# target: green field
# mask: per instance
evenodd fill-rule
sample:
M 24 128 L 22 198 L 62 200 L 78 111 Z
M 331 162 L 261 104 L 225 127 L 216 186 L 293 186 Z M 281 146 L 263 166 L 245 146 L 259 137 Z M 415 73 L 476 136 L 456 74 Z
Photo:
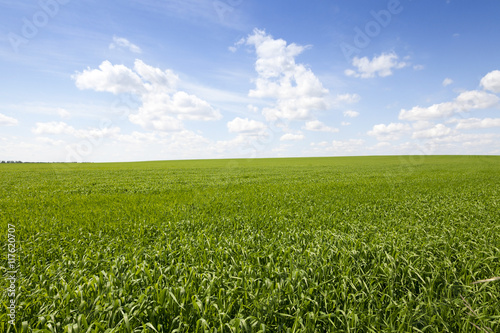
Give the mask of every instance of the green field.
M 186 161 L 92 164 L 0 164 L 0 225 L 3 273 L 8 271 L 8 224 L 15 230 L 17 281 L 15 320 L 18 332 L 300 332 L 481 332 L 500 332 L 500 281 L 472 284 L 476 281 L 500 276 L 500 156 L 403 156 L 399 157 L 359 157 Z M 8 324 L 8 279 L 2 278 L 0 332 L 17 331 Z

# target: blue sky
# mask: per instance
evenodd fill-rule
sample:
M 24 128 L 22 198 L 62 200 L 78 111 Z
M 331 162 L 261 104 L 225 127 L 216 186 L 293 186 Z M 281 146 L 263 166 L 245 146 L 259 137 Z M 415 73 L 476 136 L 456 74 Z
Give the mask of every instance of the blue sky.
M 190 0 L 80 1 L 74 0 L 0 1 L 0 156 L 0 160 L 45 161 L 125 161 L 237 157 L 242 158 L 296 156 L 475 154 L 500 154 L 500 20 L 500 1 L 490 0 L 477 2 L 461 0 L 310 1 Z

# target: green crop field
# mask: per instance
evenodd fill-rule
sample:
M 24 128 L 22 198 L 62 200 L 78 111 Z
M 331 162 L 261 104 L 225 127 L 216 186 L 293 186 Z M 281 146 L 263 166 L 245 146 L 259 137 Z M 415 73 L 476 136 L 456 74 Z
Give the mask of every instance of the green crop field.
M 2 257 L 0 332 L 500 332 L 500 280 L 491 279 L 500 276 L 500 156 L 402 156 L 398 157 L 365 157 L 184 161 L 97 164 L 0 164 L 0 225 Z M 11 301 L 15 303 L 15 326 L 8 324 Z M 15 280 L 15 298 L 9 296 L 9 285 Z M 8 271 L 15 272 L 15 279 L 7 280 Z M 8 256 L 10 248 L 15 249 L 14 256 Z

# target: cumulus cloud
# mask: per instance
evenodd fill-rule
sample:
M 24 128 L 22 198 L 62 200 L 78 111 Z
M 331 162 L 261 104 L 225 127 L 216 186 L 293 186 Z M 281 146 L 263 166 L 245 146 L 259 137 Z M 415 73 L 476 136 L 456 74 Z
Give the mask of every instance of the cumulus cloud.
M 10 117 L 0 113 L 0 126 L 13 126 L 18 124 L 18 120 L 14 118 Z
M 327 147 L 330 143 L 327 141 L 322 141 L 318 143 L 310 143 L 310 146 L 315 147 L 313 146 L 323 147 Z
M 288 133 L 281 136 L 280 141 L 299 141 L 304 139 L 305 137 L 305 136 L 301 134 L 296 134 Z
M 149 91 L 158 90 L 170 92 L 175 90 L 177 84 L 179 80 L 178 76 L 170 69 L 163 70 L 146 64 L 140 60 L 136 60 L 134 63 L 134 69 L 142 78 L 144 87 Z
M 112 65 L 109 61 L 105 61 L 96 69 L 88 69 L 74 75 L 76 86 L 80 89 L 91 89 L 97 91 L 110 92 L 114 94 L 129 93 L 138 96 L 141 102 L 138 113 L 129 115 L 130 121 L 146 129 L 164 131 L 181 131 L 183 127 L 182 120 L 193 120 L 204 121 L 220 119 L 222 117 L 219 111 L 215 109 L 207 102 L 193 95 L 177 90 L 178 76 L 168 69 L 162 70 L 146 64 L 140 60 L 136 60 L 133 70 L 123 65 Z
M 368 135 L 376 137 L 378 141 L 392 141 L 400 139 L 402 135 L 408 134 L 412 127 L 407 124 L 399 123 L 390 123 L 389 125 L 381 124 L 375 125 L 372 130 L 367 133 Z
M 441 137 L 449 135 L 452 131 L 451 129 L 442 124 L 438 124 L 433 127 L 429 129 L 414 132 L 412 136 L 412 138 L 417 139 L 427 139 L 432 138 Z
M 37 137 L 36 140 L 42 143 L 44 143 L 53 146 L 60 146 L 64 144 L 65 142 L 62 140 L 55 140 L 50 138 L 44 137 Z
M 252 112 L 256 113 L 260 110 L 259 109 L 258 107 L 251 104 L 249 104 L 248 106 L 247 104 L 247 109 Z
M 187 130 L 180 130 L 182 131 L 170 132 L 155 131 L 153 132 L 141 132 L 135 131 L 129 134 L 121 134 L 114 137 L 114 143 L 120 147 L 126 147 L 127 153 L 134 157 L 135 160 L 144 160 L 144 147 L 148 146 L 147 152 L 150 152 L 148 159 L 176 159 L 191 158 L 194 156 L 201 158 L 213 157 L 212 153 L 213 151 L 212 142 L 206 138 L 194 132 Z
M 393 52 L 391 53 L 382 53 L 381 55 L 377 56 L 370 60 L 368 57 L 358 58 L 360 57 L 354 57 L 352 61 L 352 65 L 357 68 L 355 70 L 351 69 L 344 70 L 346 75 L 361 78 L 372 78 L 378 76 L 382 77 L 386 77 L 392 75 L 394 69 L 400 69 L 406 67 L 408 64 L 404 62 L 400 62 L 397 54 Z
M 420 120 L 422 121 L 417 121 L 413 122 L 412 126 L 414 130 L 421 130 L 430 128 L 434 126 L 436 124 L 433 122 L 425 120 Z
M 36 123 L 36 127 L 33 129 L 33 133 L 38 135 L 47 134 L 57 135 L 60 134 L 72 134 L 76 132 L 76 131 L 73 127 L 69 125 L 64 122 L 48 122 L 46 123 Z
M 455 131 L 447 135 L 430 138 L 428 142 L 432 145 L 437 148 L 442 147 L 447 147 L 449 148 L 454 147 L 459 152 L 463 153 L 463 148 L 473 148 L 473 150 L 469 150 L 469 153 L 476 154 L 480 151 L 485 148 L 489 149 L 496 147 L 500 148 L 498 144 L 500 136 L 500 134 L 488 133 L 482 133 L 468 134 L 460 133 Z M 483 152 L 488 152 L 487 150 L 483 150 Z M 491 153 L 490 149 L 489 153 Z
M 483 77 L 481 84 L 482 89 L 459 92 L 454 99 L 424 107 L 416 106 L 408 110 L 402 109 L 399 114 L 399 119 L 411 122 L 406 122 L 375 125 L 367 134 L 376 137 L 379 142 L 389 142 L 403 138 L 409 138 L 425 142 L 427 153 L 461 153 L 465 152 L 476 153 L 494 153 L 494 150 L 484 150 L 483 148 L 489 146 L 499 138 L 500 134 L 486 133 L 461 133 L 467 130 L 482 130 L 500 127 L 500 118 L 465 118 L 465 112 L 476 110 L 482 110 L 491 111 L 499 108 L 500 98 L 496 94 L 496 71 L 492 71 Z M 399 151 L 408 153 L 412 150 L 421 150 L 422 144 L 414 144 L 410 142 L 392 147 Z M 443 81 L 443 87 L 454 82 L 448 78 Z M 477 146 L 477 151 L 471 150 Z M 459 114 L 461 117 L 452 117 Z
M 162 109 L 156 111 L 141 108 L 139 114 L 133 114 L 129 115 L 129 120 L 133 123 L 138 125 L 145 129 L 150 130 L 155 130 L 169 132 L 180 131 L 184 129 L 182 121 L 165 113 Z
M 483 89 L 496 93 L 500 93 L 500 72 L 499 70 L 495 70 L 487 74 L 481 79 L 480 83 L 483 88 Z
M 62 118 L 69 118 L 71 114 L 66 110 L 62 108 L 58 108 L 57 111 L 58 115 Z
M 37 135 L 43 135 L 47 134 L 52 135 L 68 135 L 83 139 L 88 138 L 113 137 L 119 134 L 120 128 L 113 126 L 102 126 L 101 128 L 79 129 L 78 130 L 64 122 L 48 122 L 44 123 L 38 122 L 35 127 L 32 132 Z
M 145 92 L 144 83 L 139 75 L 124 65 L 113 65 L 108 60 L 102 62 L 98 69 L 92 69 L 88 68 L 81 73 L 77 73 L 73 78 L 77 87 L 82 90 L 89 89 L 101 92 L 109 92 L 115 94 L 126 93 L 141 94 Z
M 450 78 L 445 78 L 442 83 L 443 87 L 445 87 L 449 85 L 453 84 L 454 81 Z
M 229 132 L 236 133 L 256 133 L 260 132 L 265 129 L 266 129 L 266 125 L 264 123 L 253 120 L 249 120 L 248 118 L 242 118 L 238 117 L 227 123 L 227 125 Z
M 349 155 L 359 151 L 363 147 L 366 142 L 362 139 L 351 139 L 347 140 L 334 140 L 331 142 L 324 141 L 317 143 L 311 143 L 310 146 L 314 148 L 311 150 L 319 154 L 334 153 L 338 155 Z
M 349 111 L 344 111 L 343 113 L 344 117 L 354 118 L 359 116 L 359 112 L 358 112 L 351 110 L 347 110 Z
M 289 44 L 284 39 L 275 39 L 263 30 L 255 29 L 252 34 L 246 38 L 245 43 L 254 47 L 257 57 L 255 66 L 258 76 L 255 80 L 255 89 L 250 90 L 249 97 L 275 99 L 274 105 L 263 109 L 263 113 L 267 120 L 285 119 L 292 120 L 304 120 L 310 118 L 313 110 L 324 110 L 328 108 L 326 97 L 328 91 L 310 69 L 301 64 L 295 63 L 295 57 L 302 53 L 307 47 L 297 45 L 293 43 Z
M 469 118 L 465 119 L 454 119 L 449 122 L 450 123 L 457 123 L 456 128 L 457 129 L 478 129 L 487 128 L 500 127 L 500 118 L 486 118 L 482 119 L 476 118 Z
M 365 141 L 361 139 L 350 139 L 348 140 L 342 141 L 334 140 L 328 148 L 329 152 L 330 151 L 345 153 L 351 153 L 357 150 L 361 147 L 363 146 Z
M 486 109 L 498 105 L 500 99 L 495 95 L 483 91 L 473 90 L 471 91 L 466 91 L 460 94 L 454 101 L 435 104 L 428 107 L 423 107 L 417 106 L 409 110 L 402 109 L 399 115 L 399 119 L 416 121 L 423 120 L 434 119 L 451 116 L 454 114 L 462 112 L 467 112 L 471 110 Z
M 153 143 L 162 144 L 167 144 L 166 138 L 167 139 L 165 132 L 142 132 L 134 131 L 130 134 L 121 134 L 116 137 L 117 141 L 126 143 L 135 144 L 149 144 Z
M 334 102 L 334 104 L 353 104 L 359 102 L 361 98 L 360 95 L 353 93 L 355 94 L 351 94 L 348 93 L 344 94 L 339 94 L 335 97 Z
M 309 131 L 328 132 L 335 133 L 340 131 L 336 128 L 330 127 L 318 120 L 313 120 L 305 123 L 304 129 Z
M 138 46 L 132 43 L 126 39 L 121 37 L 113 36 L 113 41 L 109 46 L 110 49 L 123 48 L 127 49 L 131 52 L 140 54 L 143 51 Z
M 272 152 L 279 153 L 283 153 L 290 149 L 292 146 L 293 148 L 293 144 L 281 144 L 277 147 L 272 149 Z

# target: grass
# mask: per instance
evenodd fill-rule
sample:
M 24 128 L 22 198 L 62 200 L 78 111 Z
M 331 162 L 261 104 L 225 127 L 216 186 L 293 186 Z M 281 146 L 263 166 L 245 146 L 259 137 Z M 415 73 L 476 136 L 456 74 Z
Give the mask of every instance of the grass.
M 392 332 L 500 332 L 500 281 L 474 282 L 500 276 L 500 156 L 426 156 L 422 157 L 365 157 L 184 161 L 96 164 L 0 164 L 0 235 L 7 235 L 7 224 L 15 225 L 19 252 L 15 328 L 7 324 L 7 281 L 2 279 L 0 332 Z M 5 254 L 0 265 L 6 270 L 7 237 L 2 236 L 0 243 Z

